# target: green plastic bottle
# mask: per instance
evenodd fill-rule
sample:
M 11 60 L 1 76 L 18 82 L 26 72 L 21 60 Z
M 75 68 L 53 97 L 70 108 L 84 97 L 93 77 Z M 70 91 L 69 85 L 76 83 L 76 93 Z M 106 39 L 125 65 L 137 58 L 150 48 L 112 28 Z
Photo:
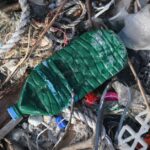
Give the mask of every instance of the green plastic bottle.
M 33 69 L 33 70 L 26 81 L 21 92 L 19 100 L 15 106 L 12 106 L 7 110 L 14 120 L 26 114 L 35 115 L 54 115 L 60 113 L 62 109 L 70 105 L 71 93 L 73 89 L 78 101 L 82 98 L 88 93 L 92 91 L 109 79 L 121 71 L 127 63 L 127 54 L 126 50 L 124 46 L 115 33 L 109 30 L 93 30 L 90 32 L 84 33 L 84 34 L 72 41 L 69 45 L 53 55 Z

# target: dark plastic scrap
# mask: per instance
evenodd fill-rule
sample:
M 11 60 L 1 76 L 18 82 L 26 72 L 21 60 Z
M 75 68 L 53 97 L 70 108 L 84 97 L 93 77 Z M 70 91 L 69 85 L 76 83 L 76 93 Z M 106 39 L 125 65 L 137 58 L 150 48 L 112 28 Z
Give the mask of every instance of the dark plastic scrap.
M 19 116 L 26 114 L 38 115 L 42 115 L 57 114 L 61 112 L 63 108 L 67 107 L 70 103 L 72 89 L 79 99 L 83 98 L 86 94 L 92 91 L 122 70 L 127 63 L 127 53 L 124 46 L 115 33 L 109 30 L 93 30 L 93 31 L 85 33 L 71 42 L 68 46 L 57 52 L 51 57 L 46 60 L 40 64 L 32 71 L 25 84 L 23 88 L 18 102 L 13 108 Z

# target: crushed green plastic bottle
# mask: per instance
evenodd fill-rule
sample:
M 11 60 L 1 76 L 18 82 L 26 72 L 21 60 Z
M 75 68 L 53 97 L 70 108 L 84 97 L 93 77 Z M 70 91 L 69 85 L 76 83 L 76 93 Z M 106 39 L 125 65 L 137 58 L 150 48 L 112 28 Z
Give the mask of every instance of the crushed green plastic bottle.
M 85 33 L 71 42 L 68 46 L 64 48 L 37 66 L 31 73 L 26 81 L 21 93 L 20 98 L 18 102 L 15 106 L 9 108 L 8 111 L 13 118 L 17 118 L 25 114 L 36 115 L 52 115 L 60 113 L 62 109 L 70 105 L 71 94 L 72 89 L 79 99 L 83 98 L 86 94 L 92 91 L 109 79 L 121 71 L 127 63 L 127 54 L 126 50 L 124 46 L 115 33 L 109 30 L 93 30 L 93 31 Z

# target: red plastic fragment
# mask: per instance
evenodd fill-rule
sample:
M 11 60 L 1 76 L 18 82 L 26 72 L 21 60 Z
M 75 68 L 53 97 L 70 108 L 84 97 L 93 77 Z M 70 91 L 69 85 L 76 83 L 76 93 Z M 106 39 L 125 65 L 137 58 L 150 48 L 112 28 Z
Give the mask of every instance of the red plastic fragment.
M 97 102 L 99 98 L 95 93 L 91 92 L 92 93 L 88 93 L 85 97 L 85 100 L 86 104 L 91 106 L 97 103 Z

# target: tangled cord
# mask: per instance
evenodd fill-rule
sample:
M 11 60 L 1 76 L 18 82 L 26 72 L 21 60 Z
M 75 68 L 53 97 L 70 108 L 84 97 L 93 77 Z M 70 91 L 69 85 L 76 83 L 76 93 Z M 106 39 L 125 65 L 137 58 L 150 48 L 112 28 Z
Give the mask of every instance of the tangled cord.
M 90 109 L 86 108 L 85 111 L 86 109 L 86 113 L 83 113 L 78 110 L 79 111 L 75 110 L 73 113 L 73 117 L 74 117 L 79 120 L 85 123 L 91 128 L 94 130 L 95 130 L 96 121 L 96 117 L 92 112 Z M 87 113 L 89 114 L 86 114 Z
M 97 18 L 101 15 L 108 10 L 109 10 L 109 9 L 115 2 L 116 1 L 112 0 L 104 6 L 97 8 L 99 7 L 95 7 L 96 11 L 97 11 L 99 12 L 95 14 L 94 17 L 95 18 Z
M 63 29 L 72 28 L 79 24 L 85 17 L 86 13 L 86 9 L 85 4 L 84 4 L 79 0 L 74 1 L 76 0 L 73 1 L 76 5 L 80 5 L 82 9 L 82 13 L 81 13 L 80 17 L 78 17 L 75 21 L 71 21 L 73 22 L 67 25 L 64 25 L 61 27 L 65 28 Z M 68 7 L 70 6 L 69 4 Z M 74 9 L 73 7 L 72 9 Z M 72 3 L 71 4 L 72 6 Z
M 64 31 L 64 28 L 63 28 L 61 23 L 59 22 L 55 22 L 54 25 L 55 26 L 57 27 L 52 27 L 50 28 L 50 32 L 48 33 L 50 37 L 50 39 L 51 39 L 58 43 L 63 44 L 63 43 L 66 44 L 68 44 L 64 42 L 68 42 L 66 41 L 70 40 L 74 37 L 75 33 L 75 28 L 74 27 L 66 29 L 66 31 Z M 58 38 L 53 34 L 57 31 L 58 31 L 62 32 L 64 36 L 63 37 L 65 38 L 62 39 Z M 67 23 L 71 23 L 71 20 L 67 18 L 63 17 L 65 18 L 63 18 L 59 21 L 65 21 Z M 67 30 L 71 31 L 69 32 L 71 33 L 67 33 Z
M 74 110 L 73 115 L 73 117 L 83 122 L 89 126 L 91 129 L 92 127 L 92 129 L 95 134 L 96 126 L 96 119 L 97 119 L 96 115 L 91 111 L 92 110 L 86 107 L 83 108 L 84 112 L 83 114 L 82 112 L 78 110 Z M 105 128 L 102 124 L 102 131 L 101 140 L 104 141 L 100 144 L 103 144 L 100 146 L 105 147 L 107 146 L 108 150 L 114 150 L 113 144 L 112 144 L 111 140 L 106 133 Z M 66 109 L 67 112 L 71 110 L 67 109 Z M 92 141 L 93 139 L 93 135 L 91 139 Z M 80 144 L 79 142 L 78 144 L 74 144 L 76 145 Z
M 11 50 L 20 39 L 22 34 L 24 33 L 26 29 L 26 25 L 27 25 L 29 21 L 30 13 L 29 6 L 27 0 L 19 0 L 19 4 L 20 4 L 22 10 L 20 20 L 20 22 L 17 28 L 16 29 L 15 34 L 14 32 L 12 36 L 6 43 L 6 44 L 1 47 L 0 48 L 0 54 L 8 51 Z
M 65 11 L 61 14 L 64 15 L 64 14 L 66 15 L 62 17 L 59 21 L 54 23 L 54 24 L 56 27 L 57 28 L 53 27 L 49 30 L 49 31 L 48 35 L 50 39 L 51 39 L 57 43 L 67 45 L 69 40 L 70 40 L 74 37 L 75 33 L 75 26 L 79 24 L 85 17 L 86 13 L 86 9 L 85 4 L 80 1 L 81 0 L 75 0 L 77 1 L 73 0 L 75 1 L 70 1 L 70 2 L 66 4 L 65 9 Z M 73 21 L 70 19 L 66 17 L 70 15 L 71 15 L 79 9 L 79 6 L 82 10 L 82 11 L 81 15 L 75 20 Z M 58 32 L 56 31 L 58 31 L 63 34 L 63 39 L 59 38 L 54 34 Z

